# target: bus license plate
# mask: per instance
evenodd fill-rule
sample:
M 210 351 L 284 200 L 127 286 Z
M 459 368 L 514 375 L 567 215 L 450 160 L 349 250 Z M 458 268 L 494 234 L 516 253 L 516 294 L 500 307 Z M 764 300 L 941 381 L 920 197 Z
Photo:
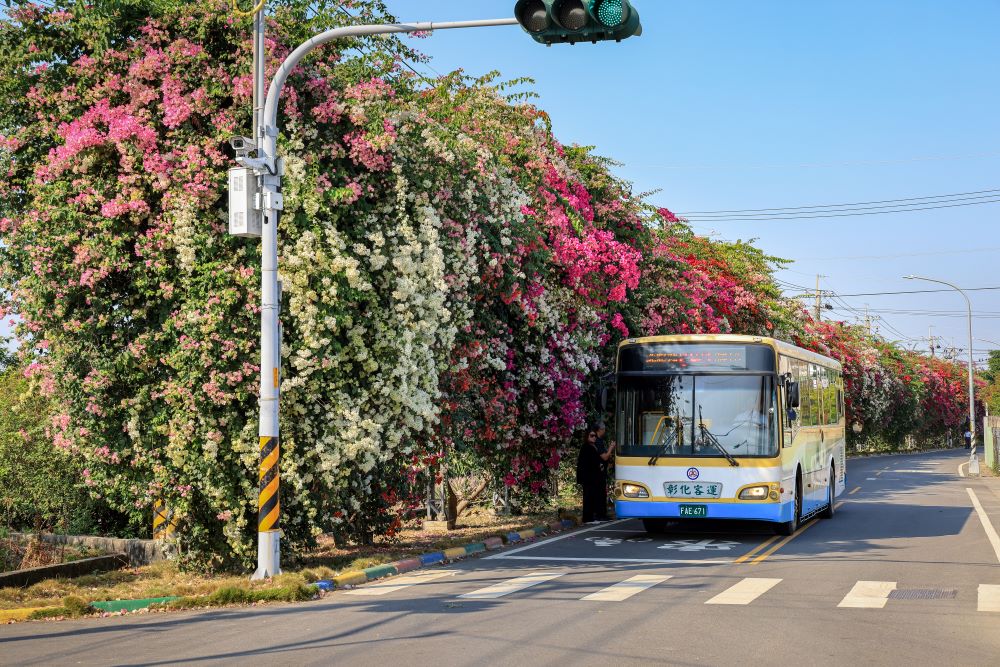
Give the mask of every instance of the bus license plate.
M 707 517 L 707 505 L 703 505 L 681 504 L 679 508 L 679 515 L 683 517 Z

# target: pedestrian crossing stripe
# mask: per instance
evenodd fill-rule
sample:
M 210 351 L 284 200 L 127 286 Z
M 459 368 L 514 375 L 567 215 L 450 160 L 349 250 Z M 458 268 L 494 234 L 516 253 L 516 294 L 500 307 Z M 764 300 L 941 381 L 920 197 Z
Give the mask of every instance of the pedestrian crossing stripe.
M 457 574 L 458 570 L 430 570 L 384 579 L 358 588 L 346 591 L 346 595 L 363 596 L 380 596 L 413 586 L 428 583 L 435 580 Z
M 978 590 L 978 598 L 977 611 L 986 612 L 1000 612 L 1000 585 L 992 585 L 980 584 Z
M 747 605 L 782 581 L 782 579 L 764 578 L 746 578 L 709 600 L 704 604 Z
M 580 599 L 594 601 L 623 601 L 655 585 L 672 578 L 668 575 L 637 575 L 596 592 L 588 595 Z
M 888 600 L 889 594 L 896 589 L 896 582 L 870 581 L 857 581 L 852 589 L 841 601 L 837 606 L 841 608 L 884 608 Z
M 458 596 L 464 599 L 496 599 L 528 588 L 562 576 L 564 572 L 538 572 L 521 576 L 505 581 L 468 593 Z
M 427 584 L 443 578 L 460 574 L 460 570 L 440 570 L 434 569 L 386 579 L 343 592 L 347 596 L 378 596 L 390 594 L 417 585 Z M 499 599 L 561 577 L 568 572 L 541 571 L 524 574 L 457 596 L 462 599 L 485 600 Z M 748 606 L 785 580 L 779 578 L 758 578 L 746 577 L 703 603 L 709 605 Z M 670 575 L 638 574 L 579 598 L 586 601 L 623 602 L 674 577 Z M 857 581 L 836 607 L 843 608 L 882 609 L 886 607 L 892 593 L 897 590 L 897 582 L 873 581 Z M 979 584 L 977 611 L 1000 613 L 1000 585 Z

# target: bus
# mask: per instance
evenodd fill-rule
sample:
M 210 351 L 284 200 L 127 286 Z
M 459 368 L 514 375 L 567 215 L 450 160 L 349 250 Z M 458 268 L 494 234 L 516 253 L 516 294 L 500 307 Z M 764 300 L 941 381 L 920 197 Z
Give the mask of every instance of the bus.
M 778 533 L 789 535 L 812 516 L 833 517 L 836 499 L 846 487 L 845 411 L 841 365 L 835 360 L 769 337 L 705 334 L 634 338 L 621 341 L 616 356 L 614 425 L 618 443 L 614 493 L 617 518 L 640 518 L 648 532 L 662 532 L 670 520 L 737 519 L 770 522 Z

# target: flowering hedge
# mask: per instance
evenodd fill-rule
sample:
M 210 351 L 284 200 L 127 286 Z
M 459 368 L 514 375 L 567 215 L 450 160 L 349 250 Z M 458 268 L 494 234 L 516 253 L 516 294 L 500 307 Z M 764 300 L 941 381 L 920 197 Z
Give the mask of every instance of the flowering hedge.
M 589 398 L 600 370 L 610 368 L 615 342 L 628 335 L 685 332 L 733 332 L 805 337 L 822 347 L 837 343 L 837 331 L 804 327 L 770 276 L 779 262 L 746 243 L 709 242 L 668 211 L 649 208 L 589 150 L 559 144 L 543 111 L 505 95 L 494 76 L 473 82 L 456 75 L 421 84 L 398 61 L 420 57 L 395 38 L 327 45 L 294 71 L 283 98 L 280 147 L 287 165 L 279 253 L 284 292 L 282 362 L 282 509 L 286 543 L 299 547 L 328 529 L 362 538 L 394 533 L 409 507 L 420 471 L 460 458 L 487 472 L 495 485 L 538 494 L 586 421 L 597 413 Z M 176 511 L 186 553 L 204 565 L 253 559 L 256 504 L 259 244 L 225 234 L 225 171 L 231 163 L 225 140 L 250 126 L 249 22 L 235 19 L 222 1 L 195 6 L 170 0 L 129 0 L 96 9 L 58 0 L 45 6 L 20 2 L 0 24 L 5 62 L 0 91 L 10 103 L 0 110 L 0 237 L 2 313 L 17 314 L 27 373 L 60 408 L 47 425 L 49 439 L 83 464 L 82 483 L 145 532 L 153 499 L 163 497 Z M 835 352 L 852 365 L 850 408 L 869 425 L 906 409 L 900 368 L 917 362 L 852 340 Z M 280 0 L 269 29 L 272 66 L 309 35 L 349 19 L 335 3 Z M 954 388 L 946 368 L 928 367 L 920 424 L 931 428 L 954 419 L 950 404 L 935 397 Z M 364 22 L 392 21 L 381 2 L 351 3 Z

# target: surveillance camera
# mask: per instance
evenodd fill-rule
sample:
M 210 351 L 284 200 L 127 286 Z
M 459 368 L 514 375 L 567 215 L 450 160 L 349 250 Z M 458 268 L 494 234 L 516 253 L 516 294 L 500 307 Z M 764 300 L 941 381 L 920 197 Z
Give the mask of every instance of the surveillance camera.
M 238 155 L 245 155 L 256 149 L 256 144 L 252 138 L 241 136 L 235 136 L 229 139 L 229 143 Z

